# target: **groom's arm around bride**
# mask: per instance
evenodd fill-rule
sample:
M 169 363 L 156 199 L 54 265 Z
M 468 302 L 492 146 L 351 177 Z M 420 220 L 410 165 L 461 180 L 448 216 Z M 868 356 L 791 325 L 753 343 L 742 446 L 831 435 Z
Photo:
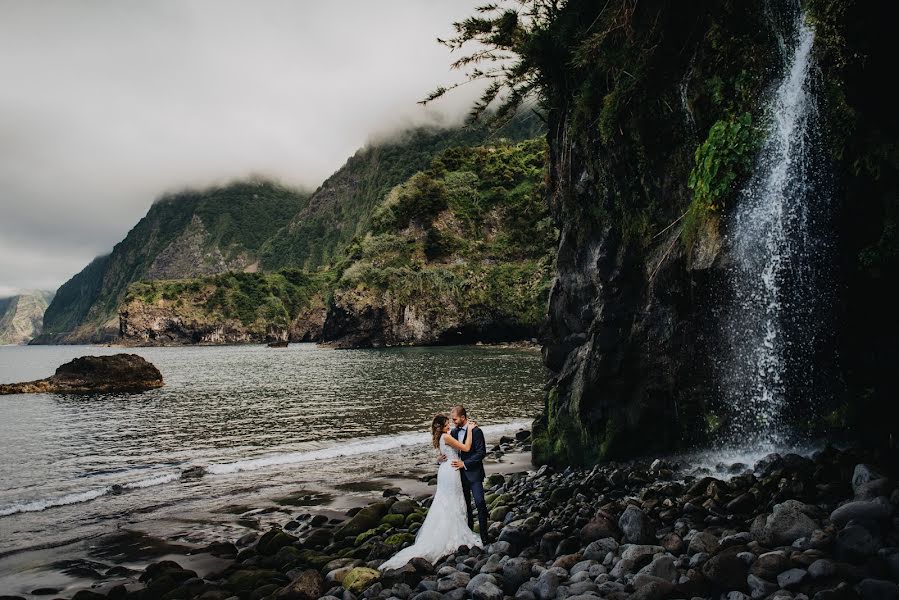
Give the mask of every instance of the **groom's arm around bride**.
M 479 427 L 472 430 L 472 443 L 471 450 L 461 453 L 461 461 L 454 461 L 453 466 L 459 470 L 466 504 L 469 527 L 473 527 L 473 514 L 471 503 L 473 497 L 478 513 L 480 536 L 485 546 L 488 544 L 488 517 L 483 486 L 485 475 L 483 461 L 486 456 L 486 442 L 482 431 Z M 458 406 L 452 410 L 451 416 L 458 429 L 465 427 L 468 421 L 464 407 Z
M 483 461 L 486 456 L 486 444 L 484 434 L 479 427 L 473 430 L 472 448 L 468 453 L 462 453 L 468 456 L 462 456 L 462 461 L 464 465 L 464 470 L 472 474 L 477 473 L 482 481 L 485 477 L 485 473 L 483 465 Z

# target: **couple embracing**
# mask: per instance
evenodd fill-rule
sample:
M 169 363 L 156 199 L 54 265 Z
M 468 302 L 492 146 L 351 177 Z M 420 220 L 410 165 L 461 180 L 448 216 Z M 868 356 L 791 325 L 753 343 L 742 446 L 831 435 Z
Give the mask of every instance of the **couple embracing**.
M 438 451 L 439 466 L 437 476 L 437 486 L 428 514 L 417 534 L 413 545 L 404 549 L 379 566 L 382 571 L 403 567 L 411 558 L 420 557 L 433 563 L 443 556 L 455 552 L 459 546 L 480 547 L 487 545 L 487 508 L 484 496 L 483 481 L 485 477 L 483 461 L 486 455 L 486 445 L 484 435 L 475 422 L 468 419 L 464 406 L 458 405 L 451 410 L 450 417 L 440 413 L 434 417 L 431 428 L 433 444 Z M 477 508 L 480 532 L 480 540 L 472 530 L 473 518 L 471 503 L 472 496 Z

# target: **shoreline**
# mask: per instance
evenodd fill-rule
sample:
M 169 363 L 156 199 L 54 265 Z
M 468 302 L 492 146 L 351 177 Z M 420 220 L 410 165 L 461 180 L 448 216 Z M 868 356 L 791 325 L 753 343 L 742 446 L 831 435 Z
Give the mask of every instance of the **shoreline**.
M 63 347 L 70 346 L 90 346 L 127 349 L 132 348 L 173 348 L 196 347 L 261 346 L 267 346 L 268 342 L 260 341 L 255 341 L 224 343 L 154 343 L 121 341 L 95 342 L 86 341 L 69 343 L 45 343 L 33 344 L 29 343 L 0 345 L 2 347 L 57 346 Z M 408 344 L 381 346 L 363 346 L 351 348 L 334 348 L 327 342 L 310 341 L 296 342 L 289 342 L 290 345 L 311 344 L 322 348 L 348 350 L 392 349 L 397 348 L 418 348 L 425 347 L 430 348 L 453 347 L 478 347 L 519 350 L 528 350 L 538 352 L 542 349 L 541 343 L 530 340 L 512 340 L 503 342 L 476 342 L 453 344 Z
M 210 543 L 196 543 L 171 537 L 179 522 L 203 527 L 203 517 L 188 512 L 96 534 L 87 539 L 69 540 L 10 551 L 0 557 L 8 574 L 0 576 L 0 598 L 39 598 L 52 589 L 54 596 L 70 597 L 82 590 L 104 594 L 120 584 L 131 590 L 143 587 L 138 580 L 141 571 L 158 561 L 174 561 L 202 577 L 213 574 L 228 565 L 231 560 L 203 551 L 208 548 L 236 542 L 238 538 L 223 539 Z M 209 511 L 234 515 L 233 522 L 243 524 L 244 536 L 275 526 L 281 527 L 302 516 L 336 522 L 347 518 L 347 514 L 383 497 L 385 490 L 398 490 L 424 498 L 434 494 L 427 482 L 433 475 L 426 466 L 414 465 L 399 473 L 363 478 L 330 486 L 316 486 L 312 481 L 298 482 L 288 494 L 274 499 L 271 491 L 259 498 L 257 504 L 224 504 Z M 502 451 L 497 443 L 490 451 L 499 450 L 501 456 L 486 463 L 489 472 L 505 472 L 530 468 L 530 453 L 503 446 L 512 452 Z
M 494 600 L 607 599 L 666 600 L 679 598 L 801 600 L 849 600 L 896 597 L 899 592 L 899 470 L 893 455 L 855 448 L 837 449 L 827 446 L 808 457 L 790 452 L 766 455 L 753 464 L 723 463 L 713 468 L 661 459 L 606 464 L 588 469 L 522 469 L 522 458 L 509 453 L 505 464 L 489 466 L 485 489 L 491 510 L 488 548 L 463 548 L 433 564 L 416 559 L 400 569 L 381 573 L 376 566 L 414 540 L 414 534 L 427 512 L 429 500 L 405 477 L 370 503 L 333 516 L 316 509 L 231 543 L 213 544 L 202 552 L 225 560 L 225 567 L 207 572 L 187 567 L 201 551 L 175 562 L 153 562 L 132 583 L 110 587 L 107 597 L 79 591 L 74 600 L 175 598 L 337 600 L 396 598 L 412 600 Z M 507 445 L 525 449 L 521 439 Z

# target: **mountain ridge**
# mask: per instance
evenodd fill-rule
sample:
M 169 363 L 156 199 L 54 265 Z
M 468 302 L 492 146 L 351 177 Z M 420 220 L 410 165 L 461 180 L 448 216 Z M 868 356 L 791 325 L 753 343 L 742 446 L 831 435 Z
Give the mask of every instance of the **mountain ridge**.
M 42 329 L 44 311 L 52 300 L 55 292 L 42 290 L 23 290 L 18 294 L 0 299 L 0 345 L 24 344 L 40 334 Z

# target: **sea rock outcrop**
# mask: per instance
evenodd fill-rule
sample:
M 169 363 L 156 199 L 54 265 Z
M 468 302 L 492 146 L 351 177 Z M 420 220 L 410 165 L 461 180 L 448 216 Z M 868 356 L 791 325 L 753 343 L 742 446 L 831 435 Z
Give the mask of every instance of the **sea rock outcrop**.
M 81 394 L 92 393 L 139 392 L 161 387 L 163 383 L 162 375 L 155 366 L 138 355 L 121 353 L 107 356 L 86 356 L 75 359 L 60 366 L 52 377 L 28 382 L 9 384 L 0 384 L 0 394 L 41 393 L 70 393 Z
M 163 346 L 192 344 L 207 345 L 284 342 L 307 342 L 320 340 L 327 310 L 320 299 L 308 307 L 301 309 L 289 326 L 280 326 L 260 321 L 245 324 L 237 318 L 226 318 L 200 310 L 190 304 L 190 297 L 182 296 L 180 302 L 160 300 L 152 304 L 138 298 L 131 298 L 121 309 L 119 315 L 120 341 L 129 345 Z
M 531 323 L 524 323 L 507 314 L 501 314 L 484 306 L 468 307 L 462 306 L 449 297 L 428 299 L 431 305 L 401 302 L 388 291 L 382 293 L 349 289 L 335 292 L 322 331 L 321 341 L 334 347 L 343 348 L 374 347 L 405 345 L 431 345 L 528 340 L 538 335 L 537 327 Z M 439 305 L 439 309 L 434 308 L 435 303 Z

